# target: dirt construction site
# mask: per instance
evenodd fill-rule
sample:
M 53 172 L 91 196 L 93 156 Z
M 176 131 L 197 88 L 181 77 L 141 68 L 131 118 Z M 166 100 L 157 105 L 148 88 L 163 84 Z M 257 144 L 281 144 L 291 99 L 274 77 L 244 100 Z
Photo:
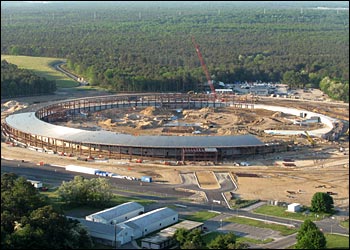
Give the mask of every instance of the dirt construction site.
M 256 155 L 228 162 L 185 162 L 185 165 L 175 166 L 158 161 L 146 160 L 139 162 L 130 159 L 110 160 L 98 162 L 84 162 L 72 157 L 45 154 L 31 151 L 24 148 L 14 147 L 2 141 L 1 146 L 1 157 L 29 161 L 37 163 L 44 161 L 45 163 L 64 166 L 70 164 L 95 167 L 107 171 L 139 178 L 145 175 L 152 176 L 154 181 L 165 184 L 177 184 L 181 182 L 180 174 L 195 173 L 197 178 L 198 185 L 204 189 L 213 189 L 220 188 L 220 184 L 213 173 L 230 173 L 239 188 L 234 193 L 243 199 L 275 200 L 289 202 L 297 202 L 309 206 L 314 192 L 328 192 L 332 194 L 336 207 L 345 208 L 349 206 L 349 144 L 348 135 L 343 135 L 338 141 L 329 141 L 319 138 L 312 138 L 315 144 L 311 145 L 310 138 L 300 135 L 287 136 L 266 134 L 263 130 L 312 130 L 322 128 L 322 123 L 312 123 L 302 128 L 298 122 L 300 117 L 288 114 L 261 109 L 246 110 L 233 107 L 203 108 L 198 110 L 192 109 L 169 109 L 153 107 L 135 107 L 122 109 L 110 109 L 96 112 L 64 122 L 54 123 L 59 125 L 89 130 L 107 130 L 115 132 L 137 135 L 172 135 L 176 136 L 197 135 L 233 135 L 252 134 L 264 142 L 276 140 L 294 141 L 293 150 L 265 155 Z M 261 98 L 258 102 L 264 104 L 297 108 L 307 110 L 339 119 L 345 123 L 340 126 L 348 126 L 349 114 L 349 105 L 326 102 L 294 101 L 283 98 Z M 34 100 L 29 98 L 20 98 L 1 103 L 2 119 L 13 112 L 31 105 Z

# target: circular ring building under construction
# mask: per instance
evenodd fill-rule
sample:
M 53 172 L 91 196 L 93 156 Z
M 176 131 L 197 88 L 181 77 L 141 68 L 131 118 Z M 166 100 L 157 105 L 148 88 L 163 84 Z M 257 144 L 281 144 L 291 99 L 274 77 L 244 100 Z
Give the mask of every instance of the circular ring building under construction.
M 190 109 L 208 107 L 223 107 L 229 105 L 234 105 L 239 108 L 253 109 L 255 104 L 227 102 L 217 102 L 209 96 L 195 97 L 185 94 L 149 94 L 147 95 L 114 95 L 77 99 L 58 102 L 39 109 L 35 112 L 19 113 L 8 116 L 2 126 L 2 133 L 17 145 L 41 152 L 56 153 L 63 155 L 86 157 L 105 157 L 117 159 L 134 157 L 141 158 L 156 158 L 181 161 L 213 161 L 232 160 L 238 157 L 284 151 L 288 150 L 288 143 L 284 142 L 265 144 L 253 135 L 223 136 L 150 136 L 122 134 L 108 131 L 91 131 L 55 125 L 49 122 L 68 120 L 80 115 L 113 108 L 145 107 L 150 106 L 170 108 L 177 108 Z

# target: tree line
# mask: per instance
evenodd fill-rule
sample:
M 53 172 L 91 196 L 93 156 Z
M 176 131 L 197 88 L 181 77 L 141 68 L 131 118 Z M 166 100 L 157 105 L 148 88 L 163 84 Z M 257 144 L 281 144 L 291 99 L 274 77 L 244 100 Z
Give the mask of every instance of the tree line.
M 40 194 L 38 190 L 28 181 L 24 177 L 20 177 L 12 173 L 6 173 L 1 175 L 1 249 L 86 249 L 92 247 L 92 241 L 86 230 L 77 220 L 67 219 L 63 212 L 53 207 L 45 196 Z
M 46 78 L 37 76 L 30 71 L 25 69 L 19 69 L 16 65 L 9 63 L 5 60 L 1 60 L 1 97 L 6 97 L 29 96 L 34 95 L 49 94 L 53 93 L 56 89 L 56 85 L 55 81 L 47 80 Z
M 341 87 L 349 81 L 349 13 L 345 11 L 328 11 L 312 9 L 306 9 L 301 13 L 299 9 L 287 8 L 278 8 L 264 9 L 252 6 L 248 8 L 227 3 L 219 5 L 195 4 L 193 8 L 189 8 L 185 5 L 163 5 L 151 4 L 147 6 L 114 4 L 95 6 L 91 8 L 81 5 L 63 6 L 58 10 L 48 5 L 41 10 L 28 8 L 22 9 L 9 7 L 2 11 L 2 33 L 1 54 L 59 57 L 67 59 L 67 68 L 88 79 L 92 85 L 98 85 L 116 91 L 177 91 L 202 90 L 202 84 L 206 80 L 191 39 L 194 36 L 200 48 L 210 73 L 215 80 L 231 83 L 238 81 L 254 81 L 285 82 L 292 87 L 296 85 L 318 87 L 322 79 L 326 77 L 341 83 Z M 334 95 L 334 98 L 345 99 L 342 95 Z M 328 88 L 329 93 L 333 93 L 333 88 Z

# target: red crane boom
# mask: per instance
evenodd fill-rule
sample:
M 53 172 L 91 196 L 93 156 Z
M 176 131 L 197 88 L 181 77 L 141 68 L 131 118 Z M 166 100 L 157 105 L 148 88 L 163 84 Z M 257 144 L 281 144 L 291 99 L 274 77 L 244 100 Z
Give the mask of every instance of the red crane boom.
M 211 79 L 207 68 L 201 53 L 199 49 L 199 46 L 195 41 L 194 37 L 192 35 L 192 41 L 197 53 L 199 59 L 204 72 L 205 72 L 206 77 L 212 93 L 216 99 L 216 94 L 214 86 Z

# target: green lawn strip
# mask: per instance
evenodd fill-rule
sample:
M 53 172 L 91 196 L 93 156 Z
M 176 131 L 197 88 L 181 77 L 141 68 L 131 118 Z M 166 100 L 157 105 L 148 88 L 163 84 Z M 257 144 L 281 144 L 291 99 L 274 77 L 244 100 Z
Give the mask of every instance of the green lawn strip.
M 117 191 L 121 191 L 126 193 L 135 194 L 144 195 L 158 197 L 162 196 L 165 197 L 172 197 L 170 196 L 155 193 L 153 192 L 140 192 L 129 190 L 127 190 L 119 188 L 115 188 L 112 190 Z
M 341 220 L 340 225 L 345 228 L 349 228 L 349 220 L 348 219 L 344 221 L 342 221 Z
M 263 240 L 259 240 L 247 237 L 243 237 L 237 236 L 237 242 L 244 243 L 261 244 L 265 244 L 273 241 L 274 240 L 270 238 Z M 207 245 L 219 235 L 223 234 L 224 233 L 216 232 L 210 232 L 210 233 L 203 235 L 203 240 L 205 244 L 206 245 Z
M 116 205 L 118 205 L 124 203 L 129 202 L 131 201 L 136 202 L 144 206 L 154 203 L 156 201 L 151 200 L 141 199 L 133 197 L 117 195 L 114 195 L 113 199 L 112 197 L 112 203 Z
M 327 241 L 326 248 L 329 249 L 349 249 L 349 237 L 339 235 L 331 234 L 325 234 L 325 235 Z
M 212 218 L 218 215 L 218 213 L 205 211 L 199 211 L 191 215 L 186 215 L 185 214 L 184 219 L 189 220 L 200 222 L 203 222 Z
M 237 237 L 237 242 L 241 243 L 245 243 L 260 244 L 266 244 L 274 241 L 274 239 L 270 238 L 269 238 L 262 240 L 246 237 Z
M 297 229 L 287 227 L 282 225 L 271 223 L 267 223 L 260 221 L 246 218 L 238 217 L 234 217 L 236 216 L 225 219 L 225 221 L 232 222 L 240 224 L 244 224 L 257 227 L 264 228 L 268 228 L 273 230 L 278 231 L 282 234 L 280 235 L 286 236 L 294 233 L 297 232 Z
M 261 200 L 247 200 L 237 199 L 233 199 L 235 200 L 230 200 L 229 203 L 230 207 L 234 209 L 239 208 L 237 209 L 247 207 L 252 205 L 260 201 Z
M 326 245 L 326 249 L 349 249 L 349 237 L 332 234 L 325 234 L 326 239 L 327 243 Z M 293 245 L 287 248 L 288 249 L 295 249 L 295 245 Z
M 260 214 L 264 214 L 278 217 L 285 218 L 294 219 L 303 221 L 306 219 L 310 219 L 314 221 L 320 220 L 326 217 L 330 216 L 330 214 L 322 213 L 316 213 L 310 212 L 309 214 L 305 214 L 302 212 L 295 213 L 291 212 L 287 212 L 285 207 L 273 206 L 269 205 L 265 205 L 258 208 L 252 211 L 255 213 Z
M 9 62 L 16 65 L 20 68 L 27 69 L 32 71 L 36 74 L 49 80 L 55 80 L 58 88 L 70 88 L 79 86 L 79 83 L 71 79 L 62 73 L 56 70 L 51 66 L 56 63 L 64 61 L 64 59 L 57 58 L 43 57 L 18 56 L 6 55 L 1 55 L 1 60 L 5 60 Z
M 106 91 L 112 93 L 113 93 L 112 91 L 108 91 L 107 89 L 97 86 L 85 85 L 87 86 L 80 86 L 75 88 L 76 91 L 88 91 L 86 90 L 91 91 Z

